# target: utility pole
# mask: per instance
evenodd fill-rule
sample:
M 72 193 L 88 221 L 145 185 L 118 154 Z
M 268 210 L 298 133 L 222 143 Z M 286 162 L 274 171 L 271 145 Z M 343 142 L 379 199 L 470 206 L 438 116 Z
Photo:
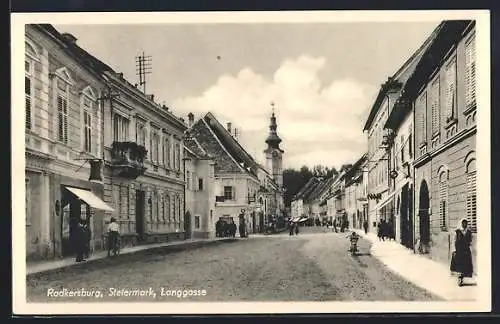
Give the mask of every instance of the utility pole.
M 136 56 L 136 73 L 139 77 L 139 85 L 143 87 L 143 91 L 146 95 L 146 75 L 151 74 L 152 72 L 152 57 L 150 56 L 146 56 L 144 52 L 143 51 L 142 55 Z

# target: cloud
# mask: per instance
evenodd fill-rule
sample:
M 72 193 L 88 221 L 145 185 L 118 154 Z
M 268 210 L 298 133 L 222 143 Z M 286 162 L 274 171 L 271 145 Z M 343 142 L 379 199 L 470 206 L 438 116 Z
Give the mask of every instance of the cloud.
M 365 137 L 362 132 L 363 124 L 377 89 L 371 85 L 361 83 L 353 79 L 338 79 L 325 86 L 318 75 L 327 63 L 326 58 L 303 55 L 297 58 L 284 60 L 271 78 L 258 74 L 249 68 L 245 68 L 235 75 L 222 75 L 215 84 L 207 89 L 199 97 L 179 98 L 172 103 L 176 111 L 193 112 L 198 119 L 210 110 L 222 123 L 230 122 L 241 131 L 240 141 L 251 154 L 256 154 L 256 159 L 262 161 L 271 110 L 270 102 L 274 102 L 278 121 L 278 133 L 283 140 L 282 147 L 285 151 L 284 161 L 285 167 L 299 167 L 304 164 L 310 165 L 321 164 L 332 166 L 339 166 L 344 163 L 351 163 L 366 150 Z

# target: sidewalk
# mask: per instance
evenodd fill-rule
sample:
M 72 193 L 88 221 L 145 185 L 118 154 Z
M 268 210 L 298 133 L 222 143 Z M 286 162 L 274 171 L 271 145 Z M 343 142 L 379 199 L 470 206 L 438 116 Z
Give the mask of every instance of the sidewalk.
M 79 263 L 75 262 L 75 257 L 70 257 L 62 259 L 43 261 L 26 262 L 26 275 L 31 275 L 69 267 L 80 265 L 98 260 L 107 259 L 107 251 L 100 251 L 93 254 L 84 262 Z M 206 244 L 214 243 L 220 241 L 234 240 L 234 238 L 216 238 L 212 239 L 191 239 L 179 241 L 151 244 L 140 245 L 131 247 L 125 247 L 120 250 L 120 256 L 122 255 L 131 254 L 143 251 L 168 247 L 182 247 L 186 248 L 190 247 L 195 247 Z
M 376 235 L 372 233 L 365 234 L 363 231 L 356 230 L 361 236 L 372 243 L 371 254 L 378 259 L 392 271 L 416 285 L 446 300 L 461 301 L 472 301 L 477 300 L 477 295 L 476 278 L 464 278 L 464 286 L 460 287 L 457 284 L 457 277 L 452 275 L 447 265 L 440 263 L 418 254 L 393 241 L 379 241 Z

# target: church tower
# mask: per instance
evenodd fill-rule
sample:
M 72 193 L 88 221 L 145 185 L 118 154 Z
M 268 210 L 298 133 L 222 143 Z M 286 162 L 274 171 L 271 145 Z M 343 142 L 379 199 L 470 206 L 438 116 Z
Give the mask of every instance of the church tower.
M 266 140 L 267 147 L 264 151 L 266 158 L 266 167 L 268 171 L 272 176 L 274 180 L 278 185 L 280 190 L 282 189 L 283 185 L 283 180 L 282 157 L 284 152 L 279 146 L 282 140 L 277 134 L 277 126 L 276 119 L 274 111 L 274 103 L 272 103 L 272 114 L 270 119 L 269 134 Z

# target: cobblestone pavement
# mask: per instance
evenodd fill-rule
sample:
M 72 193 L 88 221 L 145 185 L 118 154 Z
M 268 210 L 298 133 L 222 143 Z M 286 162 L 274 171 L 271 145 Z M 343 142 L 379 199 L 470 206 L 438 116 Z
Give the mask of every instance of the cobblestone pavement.
M 323 228 L 306 228 L 297 236 L 290 236 L 286 233 L 268 236 L 256 236 L 234 242 L 227 242 L 186 251 L 164 254 L 142 253 L 138 255 L 122 256 L 113 261 L 91 264 L 86 267 L 71 269 L 29 277 L 27 284 L 28 302 L 56 301 L 88 302 L 95 301 L 184 301 L 372 301 L 435 300 L 439 299 L 386 270 L 383 265 L 369 254 L 369 242 L 360 240 L 360 255 L 353 257 L 347 252 L 348 241 L 344 233 L 324 233 Z M 55 297 L 56 292 L 64 290 L 94 292 L 94 296 L 66 297 Z M 184 291 L 185 297 L 171 296 L 170 290 Z M 139 289 L 144 296 L 136 296 Z M 114 288 L 115 296 L 109 296 Z M 202 294 L 195 297 L 189 294 Z M 123 296 L 128 292 L 131 296 Z

